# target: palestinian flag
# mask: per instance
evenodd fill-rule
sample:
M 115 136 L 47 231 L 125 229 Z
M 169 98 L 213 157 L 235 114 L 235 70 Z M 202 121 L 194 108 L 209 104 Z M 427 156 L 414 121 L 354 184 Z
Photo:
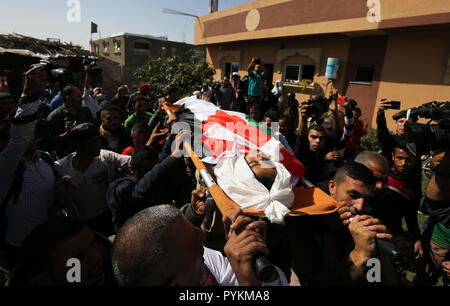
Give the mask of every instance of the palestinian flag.
M 266 145 L 272 147 L 275 142 L 277 151 L 279 147 L 279 162 L 283 164 L 292 176 L 299 179 L 303 177 L 305 170 L 304 166 L 272 135 L 271 130 L 265 126 L 260 124 L 246 114 L 232 111 L 225 111 L 209 102 L 190 97 L 179 101 L 176 105 L 169 106 L 176 116 L 178 121 L 188 125 L 193 134 L 193 148 L 197 155 L 203 158 L 203 161 L 209 163 L 227 152 L 232 152 L 237 150 L 240 154 L 244 154 L 252 150 L 259 149 Z M 197 145 L 201 142 L 201 148 Z

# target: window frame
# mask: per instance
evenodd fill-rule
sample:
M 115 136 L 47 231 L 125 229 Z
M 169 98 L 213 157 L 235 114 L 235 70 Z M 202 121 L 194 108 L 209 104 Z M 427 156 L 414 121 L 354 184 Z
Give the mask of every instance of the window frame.
M 353 84 L 368 85 L 372 85 L 375 71 L 375 67 L 371 65 L 355 65 L 354 74 L 352 80 L 348 83 Z M 371 68 L 372 70 L 372 81 L 370 82 L 356 80 L 356 77 L 358 72 L 358 68 Z
M 287 82 L 296 81 L 300 82 L 303 70 L 303 65 L 299 64 L 294 64 L 286 63 L 284 67 L 283 80 L 283 82 Z M 291 80 L 286 79 L 287 70 L 288 66 L 295 66 L 299 67 L 298 78 L 297 80 Z
M 233 72 L 239 72 L 239 66 L 240 66 L 239 62 L 224 62 L 223 66 L 222 75 L 222 79 L 225 75 L 226 68 L 226 64 L 230 64 L 230 74 L 227 76 L 231 79 Z M 233 71 L 233 65 L 237 65 L 237 70 L 235 71 Z

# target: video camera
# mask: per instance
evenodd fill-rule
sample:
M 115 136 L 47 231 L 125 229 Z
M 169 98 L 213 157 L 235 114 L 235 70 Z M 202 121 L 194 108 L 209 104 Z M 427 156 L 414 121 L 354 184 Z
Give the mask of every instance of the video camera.
M 84 59 L 83 60 L 83 66 L 88 67 L 90 68 L 89 72 L 93 74 L 101 74 L 102 70 L 103 69 L 97 66 L 97 61 L 92 59 L 86 58 Z
M 308 106 L 306 110 L 306 115 L 311 118 L 312 121 L 315 121 L 320 118 L 320 116 L 324 113 L 328 111 L 330 103 L 330 100 L 326 98 L 323 96 L 318 96 L 314 98 L 307 101 L 305 102 Z
M 398 113 L 392 117 L 397 118 L 405 117 L 404 112 L 409 112 L 409 117 L 418 117 L 430 119 L 429 123 L 421 124 L 413 122 L 405 122 L 405 131 L 407 143 L 407 148 L 416 156 L 427 155 L 430 151 L 448 146 L 450 143 L 450 102 L 441 102 L 433 101 L 411 109 Z M 438 124 L 430 124 L 431 121 L 438 121 Z
M 30 69 L 37 67 L 43 66 L 45 70 L 47 70 L 48 74 L 48 78 L 49 82 L 60 82 L 66 84 L 72 83 L 74 78 L 72 73 L 70 70 L 63 68 L 60 67 L 55 59 L 44 59 L 39 62 L 39 63 L 31 65 Z

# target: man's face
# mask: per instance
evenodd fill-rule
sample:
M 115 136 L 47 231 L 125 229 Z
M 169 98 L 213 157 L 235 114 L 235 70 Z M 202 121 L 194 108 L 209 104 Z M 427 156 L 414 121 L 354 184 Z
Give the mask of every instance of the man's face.
M 95 157 L 99 156 L 101 148 L 101 144 L 100 135 L 97 135 L 90 138 L 80 146 L 81 149 L 85 155 L 91 157 Z
M 104 128 L 108 131 L 113 132 L 118 130 L 121 126 L 121 119 L 120 115 L 118 111 L 113 110 L 111 111 L 105 111 L 104 113 L 104 117 L 102 118 L 102 122 L 103 128 Z
M 145 146 L 145 145 L 149 139 L 150 135 L 148 132 L 140 132 L 132 131 L 131 135 L 135 148 L 137 148 Z
M 123 88 L 119 90 L 118 95 L 119 98 L 122 98 L 127 95 L 128 92 L 126 88 Z
M 172 226 L 172 230 L 173 236 L 178 238 L 176 242 L 176 248 L 179 252 L 176 254 L 183 254 L 183 256 L 176 257 L 179 262 L 179 272 L 177 276 L 177 284 L 179 285 L 186 286 L 199 285 L 203 276 L 204 264 L 203 254 L 204 250 L 203 245 L 205 241 L 205 235 L 201 229 L 193 226 L 191 222 L 183 215 L 177 219 Z
M 249 110 L 249 114 L 251 118 L 258 121 L 258 118 L 260 118 L 260 113 L 258 109 L 254 107 L 251 107 Z
M 268 127 L 271 127 L 271 123 L 272 121 L 269 117 L 265 117 L 262 123 L 263 124 Z
M 150 88 L 148 87 L 142 87 L 141 89 L 141 93 L 144 95 L 149 95 L 150 93 Z
M 371 170 L 373 174 L 376 179 L 376 188 L 380 190 L 384 188 L 388 181 L 388 174 L 389 176 L 388 170 L 390 169 L 387 169 L 383 166 L 375 162 L 371 162 L 367 167 Z
M 279 122 L 279 132 L 284 135 L 286 136 L 288 134 L 289 130 L 289 126 L 286 120 L 284 119 L 280 119 Z
M 367 208 L 371 199 L 374 197 L 375 187 L 367 185 L 361 181 L 348 177 L 346 177 L 345 181 L 337 185 L 335 181 L 331 180 L 329 183 L 329 188 L 330 194 L 334 200 L 346 206 L 355 208 L 358 211 L 360 211 Z
M 76 88 L 71 96 L 69 96 L 67 100 L 71 106 L 75 107 L 76 108 L 81 108 L 82 104 L 82 92 L 77 88 Z
M 310 151 L 314 152 L 318 152 L 324 147 L 325 143 L 325 132 L 322 132 L 314 130 L 310 130 L 309 135 L 308 133 L 308 138 L 310 146 Z
M 0 100 L 0 118 L 3 117 L 7 117 L 8 114 L 13 110 L 15 106 L 13 98 L 9 97 L 11 98 L 5 98 Z
M 353 110 L 352 113 L 353 111 L 354 120 L 359 120 L 360 116 L 361 118 L 361 113 L 358 111 Z
M 261 65 L 260 64 L 256 64 L 254 68 L 255 72 L 260 72 L 261 70 Z
M 67 282 L 66 276 L 68 269 L 66 265 L 68 259 L 75 258 L 79 260 L 81 265 L 81 281 L 83 285 L 89 285 L 91 286 L 98 285 L 102 278 L 103 274 L 102 254 L 98 244 L 92 231 L 86 226 L 80 231 L 80 232 L 56 245 L 50 252 L 54 259 L 51 271 L 53 279 L 59 284 Z
M 94 98 L 100 94 L 103 94 L 103 89 L 98 89 L 93 92 L 93 96 Z
M 136 114 L 143 115 L 148 109 L 148 104 L 147 100 L 137 100 L 135 103 L 135 110 Z
M 246 153 L 245 159 L 249 167 L 252 171 L 257 179 L 261 177 L 267 177 L 275 180 L 277 173 L 275 166 L 270 160 L 270 159 L 266 157 L 259 151 L 255 150 Z
M 229 78 L 228 77 L 224 77 L 223 80 L 223 87 L 227 87 L 230 83 Z
M 404 174 L 408 172 L 416 163 L 416 159 L 413 156 L 413 155 L 399 148 L 395 148 L 393 153 L 392 154 L 393 166 L 395 170 L 398 174 Z
M 401 118 L 396 121 L 397 129 L 397 134 L 401 136 L 404 135 L 405 131 L 404 133 L 404 128 L 405 124 L 408 120 L 405 119 L 407 118 Z

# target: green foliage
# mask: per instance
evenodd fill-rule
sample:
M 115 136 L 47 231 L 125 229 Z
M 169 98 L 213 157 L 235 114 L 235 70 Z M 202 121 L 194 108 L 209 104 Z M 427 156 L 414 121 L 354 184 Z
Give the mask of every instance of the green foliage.
M 167 56 L 166 48 L 161 48 L 160 55 L 156 57 L 150 56 L 146 64 L 137 70 L 134 75 L 140 82 L 144 82 L 149 84 L 152 90 L 152 95 L 159 97 L 165 95 L 172 88 L 180 90 L 180 97 L 192 95 L 193 91 L 200 90 L 203 83 L 212 81 L 215 72 L 214 68 L 209 66 L 205 59 L 196 57 L 192 55 L 192 50 L 188 51 L 183 57 L 177 55 Z
M 370 130 L 366 135 L 362 137 L 360 141 L 360 145 L 361 151 L 366 151 L 364 150 L 371 151 L 379 151 L 381 148 L 377 138 L 377 130 L 375 129 L 370 129 Z

